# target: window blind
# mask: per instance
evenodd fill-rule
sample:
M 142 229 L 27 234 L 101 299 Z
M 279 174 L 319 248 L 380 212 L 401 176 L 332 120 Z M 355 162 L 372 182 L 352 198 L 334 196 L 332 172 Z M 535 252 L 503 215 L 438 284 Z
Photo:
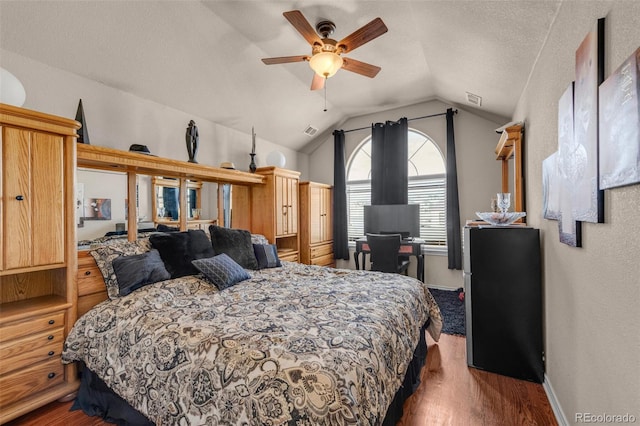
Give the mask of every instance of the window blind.
M 446 226 L 445 179 L 444 175 L 436 175 L 432 176 L 409 177 L 408 200 L 409 204 L 420 204 L 420 218 L 421 238 L 431 245 L 446 245 Z M 348 224 L 348 236 L 351 241 L 364 236 L 364 205 L 370 205 L 371 195 L 371 188 L 370 181 L 359 181 L 355 182 L 347 182 Z

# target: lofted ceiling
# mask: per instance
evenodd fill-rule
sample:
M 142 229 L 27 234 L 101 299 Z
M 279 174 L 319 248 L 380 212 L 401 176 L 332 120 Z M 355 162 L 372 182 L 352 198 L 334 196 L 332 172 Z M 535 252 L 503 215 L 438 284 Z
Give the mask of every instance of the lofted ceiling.
M 318 129 L 318 135 L 331 130 L 351 117 L 435 99 L 475 109 L 480 113 L 507 118 L 511 116 L 561 4 L 561 0 L 465 1 L 356 1 L 352 0 L 328 1 L 219 0 L 209 1 L 4 1 L 0 2 L 0 44 L 1 48 L 104 84 L 247 133 L 254 125 L 260 137 L 296 150 L 308 151 L 313 139 L 302 132 L 310 125 Z M 299 9 L 312 25 L 327 18 L 337 25 L 332 38 L 339 40 L 379 16 L 389 28 L 387 33 L 343 56 L 380 66 L 382 70 L 374 80 L 342 69 L 326 82 L 326 112 L 324 91 L 310 91 L 312 71 L 305 62 L 266 66 L 260 58 L 311 54 L 311 47 L 281 14 L 286 11 Z M 466 92 L 483 97 L 480 108 L 468 103 Z

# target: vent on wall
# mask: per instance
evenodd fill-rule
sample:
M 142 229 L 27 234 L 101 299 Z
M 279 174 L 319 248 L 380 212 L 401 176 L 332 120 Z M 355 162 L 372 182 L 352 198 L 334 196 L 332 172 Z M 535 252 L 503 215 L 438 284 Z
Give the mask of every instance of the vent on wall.
M 310 125 L 304 130 L 304 133 L 308 136 L 314 136 L 318 131 L 318 129 Z
M 469 103 L 477 106 L 481 106 L 482 100 L 483 99 L 479 96 L 468 92 L 466 92 L 467 102 L 469 102 Z

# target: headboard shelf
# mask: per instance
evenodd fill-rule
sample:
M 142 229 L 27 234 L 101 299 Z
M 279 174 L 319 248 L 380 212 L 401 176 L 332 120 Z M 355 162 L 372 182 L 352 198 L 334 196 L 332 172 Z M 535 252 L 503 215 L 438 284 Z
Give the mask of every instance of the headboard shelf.
M 265 179 L 262 175 L 187 162 L 137 153 L 99 146 L 84 144 L 77 144 L 77 166 L 81 167 L 111 171 L 132 172 L 146 175 L 193 179 L 208 182 L 230 183 L 236 185 L 244 185 L 263 184 Z

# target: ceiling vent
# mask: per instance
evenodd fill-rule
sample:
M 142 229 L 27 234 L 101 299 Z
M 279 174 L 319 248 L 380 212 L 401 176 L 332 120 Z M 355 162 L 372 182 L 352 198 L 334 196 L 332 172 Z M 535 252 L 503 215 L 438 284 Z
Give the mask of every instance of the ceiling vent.
M 315 135 L 318 131 L 318 129 L 310 125 L 304 130 L 304 134 L 305 134 L 310 137 Z
M 467 102 L 469 102 L 469 103 L 477 106 L 480 107 L 482 102 L 482 98 L 480 96 L 467 92 L 466 91 Z

